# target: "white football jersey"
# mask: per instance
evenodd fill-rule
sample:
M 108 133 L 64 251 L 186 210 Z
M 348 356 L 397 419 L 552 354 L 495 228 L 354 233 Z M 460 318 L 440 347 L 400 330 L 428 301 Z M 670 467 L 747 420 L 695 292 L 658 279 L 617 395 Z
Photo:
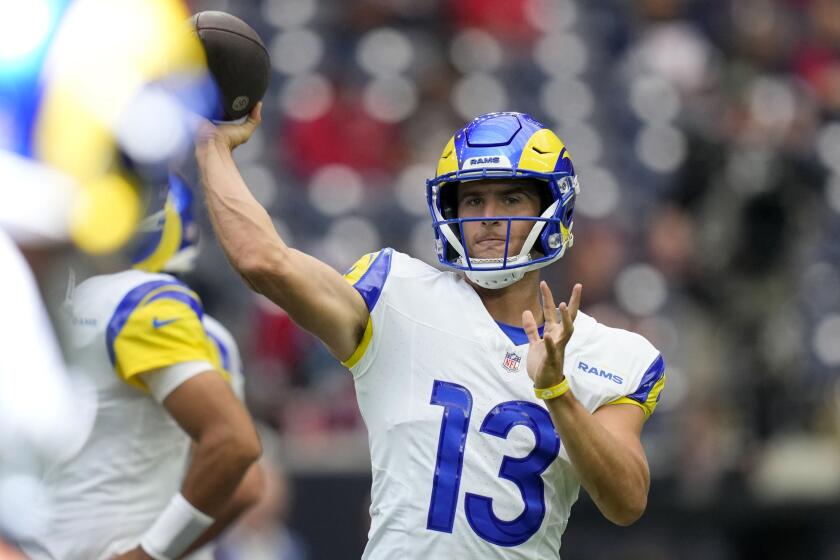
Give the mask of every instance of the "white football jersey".
M 17 488 L 21 476 L 29 475 L 43 464 L 74 452 L 80 442 L 76 434 L 85 428 L 85 419 L 77 413 L 75 395 L 65 369 L 64 361 L 35 278 L 24 257 L 10 237 L 0 228 L 0 266 L 3 276 L 0 304 L 4 318 L 0 323 L 0 488 Z M 25 536 L 43 515 L 41 509 L 30 500 L 20 498 L 33 492 L 22 489 L 18 492 L 0 490 L 0 534 L 13 539 Z
M 241 398 L 242 378 L 239 352 L 229 331 L 204 313 L 198 296 L 173 276 L 133 270 L 89 279 L 76 287 L 69 311 L 68 357 L 73 368 L 89 382 L 86 388 L 95 409 L 92 428 L 81 450 L 68 460 L 51 466 L 45 476 L 51 521 L 45 532 L 23 546 L 32 559 L 80 560 L 107 559 L 134 547 L 180 487 L 188 462 L 190 438 L 160 404 L 167 394 L 192 376 L 214 368 L 231 381 Z
M 368 430 L 373 476 L 370 533 L 364 559 L 497 558 L 558 558 L 562 536 L 580 485 L 543 402 L 536 398 L 526 368 L 528 345 L 523 329 L 498 323 L 491 317 L 474 289 L 456 272 L 442 272 L 404 254 L 388 249 L 362 257 L 345 276 L 365 299 L 371 315 L 362 343 L 345 363 L 353 373 L 360 409 Z M 565 372 L 575 396 L 590 413 L 609 403 L 635 403 L 649 415 L 653 411 L 664 383 L 664 364 L 658 351 L 644 338 L 628 331 L 610 328 L 579 311 L 565 357 Z

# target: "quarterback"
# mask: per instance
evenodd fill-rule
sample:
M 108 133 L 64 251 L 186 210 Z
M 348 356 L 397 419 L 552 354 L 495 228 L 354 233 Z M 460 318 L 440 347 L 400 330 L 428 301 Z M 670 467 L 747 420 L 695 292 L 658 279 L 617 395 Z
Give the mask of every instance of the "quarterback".
M 233 161 L 230 151 L 249 137 L 260 121 L 259 106 L 242 125 L 206 126 L 196 151 L 214 229 L 231 263 L 250 286 L 284 308 L 294 320 L 317 336 L 353 374 L 360 409 L 368 430 L 373 476 L 370 534 L 363 558 L 558 558 L 563 533 L 581 484 L 607 519 L 622 526 L 635 522 L 645 510 L 650 476 L 639 434 L 655 407 L 664 383 L 664 362 L 659 352 L 640 335 L 605 326 L 578 310 L 582 287 L 575 284 L 568 301 L 556 306 L 550 288 L 540 280 L 539 269 L 559 260 L 572 244 L 573 209 L 580 188 L 569 154 L 559 137 L 525 113 L 491 113 L 475 118 L 450 139 L 426 188 L 439 263 L 453 270 L 443 272 L 390 247 L 364 256 L 343 276 L 319 260 L 287 246 L 278 236 L 267 213 L 250 194 Z
M 67 298 L 68 355 L 71 365 L 88 380 L 88 393 L 96 407 L 90 432 L 79 452 L 69 459 L 50 466 L 44 476 L 50 503 L 51 522 L 44 532 L 23 545 L 26 553 L 35 560 L 175 559 L 193 551 L 212 538 L 258 498 L 263 480 L 255 464 L 261 445 L 248 413 L 238 397 L 243 383 L 238 349 L 228 331 L 204 312 L 199 297 L 176 277 L 163 272 L 186 272 L 196 258 L 197 227 L 192 221 L 190 188 L 176 175 L 170 176 L 168 189 L 158 189 L 160 207 L 142 222 L 132 270 L 93 277 L 78 285 Z M 210 550 L 202 550 L 189 558 L 211 558 Z

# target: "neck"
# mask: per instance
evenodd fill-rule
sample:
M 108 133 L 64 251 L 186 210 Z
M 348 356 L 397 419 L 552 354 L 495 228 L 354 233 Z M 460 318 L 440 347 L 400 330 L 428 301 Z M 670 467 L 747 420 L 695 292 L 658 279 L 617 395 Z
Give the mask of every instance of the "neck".
M 479 286 L 467 279 L 482 301 L 488 312 L 494 320 L 511 325 L 522 327 L 522 313 L 526 310 L 531 310 L 538 324 L 542 324 L 544 318 L 539 296 L 539 285 L 540 279 L 539 270 L 533 270 L 525 274 L 521 280 L 501 289 L 490 289 Z

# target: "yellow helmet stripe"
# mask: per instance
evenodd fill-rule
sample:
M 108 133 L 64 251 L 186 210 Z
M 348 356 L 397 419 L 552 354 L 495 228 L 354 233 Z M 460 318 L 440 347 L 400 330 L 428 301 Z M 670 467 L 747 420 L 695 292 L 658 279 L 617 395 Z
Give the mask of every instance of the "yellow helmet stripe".
M 162 270 L 166 264 L 176 253 L 181 244 L 183 232 L 180 216 L 177 211 L 171 203 L 167 202 L 164 209 L 165 215 L 165 221 L 160 241 L 154 251 L 145 259 L 134 264 L 133 268 L 150 272 L 157 272 Z
M 518 169 L 546 173 L 554 172 L 559 157 L 565 147 L 563 143 L 550 129 L 541 129 L 532 135 L 524 147 L 518 163 Z
M 436 176 L 440 176 L 444 174 L 459 171 L 457 154 L 455 152 L 455 137 L 453 136 L 446 145 L 440 158 L 437 168 Z

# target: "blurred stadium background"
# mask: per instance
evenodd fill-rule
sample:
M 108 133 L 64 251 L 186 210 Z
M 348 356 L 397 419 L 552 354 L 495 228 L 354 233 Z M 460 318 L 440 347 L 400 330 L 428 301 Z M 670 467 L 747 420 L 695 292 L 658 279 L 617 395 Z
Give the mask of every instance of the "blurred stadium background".
M 561 294 L 575 282 L 584 283 L 584 309 L 603 322 L 641 332 L 662 350 L 669 370 L 662 402 L 644 434 L 653 479 L 648 513 L 630 530 L 609 526 L 583 493 L 573 512 L 562 550 L 563 559 L 840 559 L 840 241 L 840 95 L 840 2 L 833 0 L 364 0 L 194 0 L 186 3 L 191 12 L 216 8 L 238 15 L 261 33 L 274 64 L 260 130 L 235 154 L 244 176 L 288 243 L 344 270 L 362 254 L 386 245 L 436 263 L 423 185 L 448 137 L 474 115 L 493 110 L 522 110 L 555 128 L 569 147 L 581 180 L 573 250 L 545 275 Z M 206 236 L 199 269 L 187 279 L 202 296 L 207 310 L 235 331 L 245 356 L 250 411 L 265 425 L 266 454 L 278 470 L 270 500 L 229 543 L 221 558 L 259 558 L 243 550 L 246 532 L 266 543 L 295 542 L 285 559 L 358 559 L 366 538 L 370 476 L 365 429 L 357 411 L 351 377 L 316 342 L 269 302 L 250 293 L 228 266 L 212 237 L 205 212 L 199 212 Z M 68 262 L 83 276 L 103 269 L 106 261 L 75 255 L 56 265 L 43 288 L 49 299 L 61 301 Z

